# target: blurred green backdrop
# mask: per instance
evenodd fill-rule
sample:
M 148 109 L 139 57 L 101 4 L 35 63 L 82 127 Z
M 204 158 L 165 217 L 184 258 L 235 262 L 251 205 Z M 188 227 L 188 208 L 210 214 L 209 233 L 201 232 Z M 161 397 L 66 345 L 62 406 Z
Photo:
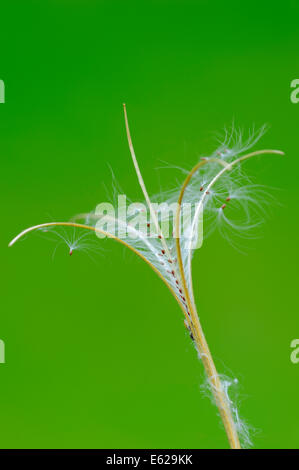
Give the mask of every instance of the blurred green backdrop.
M 299 364 L 290 363 L 290 341 L 299 337 L 298 310 L 298 144 L 299 104 L 290 103 L 290 81 L 299 77 L 298 40 L 298 2 L 285 0 L 282 4 L 268 1 L 234 2 L 176 0 L 166 1 L 26 0 L 1 3 L 0 77 L 6 84 L 6 103 L 0 105 L 2 223 L 1 238 L 1 298 L 0 337 L 6 344 L 6 364 L 0 364 L 0 446 L 11 448 L 206 448 L 227 447 L 227 441 L 213 405 L 199 392 L 204 373 L 184 328 L 180 310 L 161 281 L 145 264 L 114 242 L 104 242 L 93 260 L 79 251 L 69 258 L 66 246 L 59 246 L 53 259 L 54 243 L 35 234 L 9 250 L 8 241 L 26 226 L 46 221 L 69 219 L 72 215 L 91 209 L 106 198 L 111 186 L 110 164 L 122 189 L 136 201 L 141 195 L 131 163 L 124 129 L 122 103 L 126 101 L 137 155 L 151 194 L 172 186 L 179 174 L 174 170 L 158 170 L 162 161 L 190 168 L 202 154 L 215 149 L 215 134 L 233 122 L 245 129 L 267 123 L 272 127 L 256 148 L 277 148 L 286 151 L 286 158 L 270 156 L 247 165 L 257 182 L 279 188 L 280 207 L 276 208 L 260 239 L 248 241 L 248 255 L 242 255 L 216 234 L 205 242 L 195 261 L 196 286 L 201 319 L 219 370 L 240 380 L 240 413 L 255 430 L 253 440 L 256 448 L 298 448 L 299 440 L 298 380 Z

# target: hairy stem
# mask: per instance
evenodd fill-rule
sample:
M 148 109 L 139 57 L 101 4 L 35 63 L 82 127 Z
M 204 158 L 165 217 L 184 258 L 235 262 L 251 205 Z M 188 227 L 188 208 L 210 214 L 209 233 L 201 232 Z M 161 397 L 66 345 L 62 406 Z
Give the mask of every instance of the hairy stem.
M 195 225 L 198 215 L 203 206 L 204 199 L 208 191 L 222 175 L 225 172 L 231 169 L 233 165 L 257 155 L 269 153 L 283 155 L 283 152 L 274 150 L 263 150 L 250 153 L 241 157 L 229 164 L 219 159 L 212 158 L 203 160 L 196 165 L 189 173 L 183 185 L 179 196 L 175 227 L 178 263 L 185 295 L 191 316 L 191 329 L 200 357 L 202 360 L 215 401 L 217 406 L 227 435 L 231 449 L 239 449 L 241 448 L 237 430 L 232 414 L 228 398 L 223 388 L 219 375 L 217 371 L 211 354 L 200 322 L 195 304 L 192 284 L 191 261 L 192 250 L 190 250 L 188 262 L 190 273 L 190 277 L 191 289 L 188 288 L 182 258 L 180 240 L 180 224 L 181 206 L 185 190 L 196 171 L 209 162 L 216 162 L 222 165 L 223 167 L 210 183 L 201 199 L 194 217 L 193 224 Z
M 191 310 L 192 314 L 193 335 L 208 378 L 208 381 L 210 386 L 226 432 L 231 449 L 239 449 L 241 448 L 237 430 L 231 411 L 230 405 L 228 401 L 227 396 L 224 391 L 219 375 L 217 371 L 199 320 L 196 309 L 193 305 Z
M 236 449 L 241 449 L 240 444 L 235 424 L 233 419 L 228 401 L 223 389 L 220 378 L 217 371 L 211 354 L 202 328 L 199 319 L 194 301 L 190 295 L 186 280 L 182 259 L 179 234 L 180 232 L 180 209 L 183 193 L 181 193 L 178 203 L 178 211 L 176 217 L 176 243 L 178 263 L 185 295 L 191 318 L 191 331 L 198 351 L 203 363 L 208 380 L 210 386 L 224 426 L 231 448 Z M 207 162 L 203 161 L 196 166 L 198 167 L 202 166 Z M 192 175 L 191 175 L 186 184 L 187 185 Z

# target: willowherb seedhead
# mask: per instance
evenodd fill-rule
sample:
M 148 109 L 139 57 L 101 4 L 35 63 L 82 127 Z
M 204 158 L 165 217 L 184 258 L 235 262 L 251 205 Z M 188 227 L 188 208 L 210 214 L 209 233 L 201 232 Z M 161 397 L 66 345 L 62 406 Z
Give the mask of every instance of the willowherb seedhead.
M 129 146 L 137 177 L 145 199 L 144 203 L 132 204 L 123 218 L 124 203 L 123 195 L 118 197 L 118 208 L 117 215 L 111 205 L 99 205 L 92 213 L 81 214 L 68 222 L 51 222 L 37 225 L 24 230 L 11 241 L 9 247 L 30 231 L 39 230 L 53 234 L 68 245 L 70 255 L 77 249 L 90 250 L 86 235 L 93 232 L 100 238 L 107 237 L 118 241 L 129 248 L 144 260 L 161 278 L 177 301 L 184 316 L 184 322 L 206 372 L 206 384 L 202 387 L 209 390 L 219 411 L 231 448 L 241 448 L 240 440 L 245 447 L 251 445 L 248 428 L 240 418 L 238 410 L 229 393 L 229 389 L 235 385 L 236 381 L 218 374 L 199 320 L 194 297 L 192 277 L 192 258 L 195 250 L 200 248 L 202 241 L 203 219 L 205 226 L 205 236 L 216 228 L 228 239 L 233 234 L 240 239 L 250 236 L 254 236 L 256 227 L 262 223 L 265 213 L 265 204 L 270 197 L 262 187 L 251 183 L 241 167 L 245 161 L 256 156 L 266 154 L 284 154 L 277 150 L 261 150 L 248 152 L 256 143 L 265 130 L 253 133 L 244 143 L 241 132 L 228 132 L 216 151 L 210 156 L 202 157 L 190 171 L 186 171 L 185 179 L 182 186 L 157 197 L 150 198 L 145 185 L 135 154 L 130 134 L 126 110 L 124 105 L 125 122 Z M 67 227 L 83 232 L 79 235 L 69 235 L 65 232 Z

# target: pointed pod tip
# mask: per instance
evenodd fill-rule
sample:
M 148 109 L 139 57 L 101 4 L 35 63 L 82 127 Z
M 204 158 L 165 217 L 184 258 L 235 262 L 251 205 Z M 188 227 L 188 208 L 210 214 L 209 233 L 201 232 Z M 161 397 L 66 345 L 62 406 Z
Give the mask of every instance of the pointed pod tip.
M 16 238 L 15 238 L 9 242 L 8 247 L 12 247 L 15 243 L 16 242 Z

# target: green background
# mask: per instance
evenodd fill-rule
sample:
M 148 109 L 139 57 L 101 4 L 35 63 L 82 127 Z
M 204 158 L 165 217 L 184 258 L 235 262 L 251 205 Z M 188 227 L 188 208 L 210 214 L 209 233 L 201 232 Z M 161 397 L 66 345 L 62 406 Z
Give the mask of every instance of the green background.
M 162 162 L 191 168 L 201 155 L 215 149 L 215 134 L 233 122 L 244 129 L 269 123 L 270 130 L 256 148 L 276 148 L 286 151 L 286 157 L 270 156 L 247 165 L 256 182 L 278 188 L 275 193 L 282 205 L 276 207 L 264 228 L 262 238 L 248 241 L 248 255 L 242 255 L 216 234 L 207 240 L 194 260 L 198 304 L 202 323 L 219 371 L 240 379 L 240 413 L 254 429 L 253 439 L 255 448 L 299 448 L 298 365 L 290 362 L 290 340 L 299 337 L 298 312 L 298 144 L 299 104 L 290 103 L 290 81 L 299 77 L 298 40 L 298 2 L 257 2 L 163 1 L 30 0 L 1 2 L 0 77 L 6 84 L 6 103 L 0 105 L 1 202 L 1 298 L 0 337 L 6 344 L 6 364 L 0 364 L 0 448 L 208 448 L 227 447 L 227 441 L 213 405 L 200 391 L 204 373 L 183 325 L 180 309 L 156 275 L 140 260 L 112 241 L 98 241 L 100 252 L 89 257 L 79 251 L 69 258 L 67 248 L 61 244 L 52 260 L 55 243 L 35 234 L 8 250 L 8 241 L 26 226 L 53 220 L 65 220 L 106 200 L 111 182 L 110 164 L 121 187 L 134 201 L 142 198 L 131 163 L 124 129 L 122 103 L 126 101 L 137 155 L 150 193 L 171 187 L 180 175 L 174 170 L 157 170 Z

